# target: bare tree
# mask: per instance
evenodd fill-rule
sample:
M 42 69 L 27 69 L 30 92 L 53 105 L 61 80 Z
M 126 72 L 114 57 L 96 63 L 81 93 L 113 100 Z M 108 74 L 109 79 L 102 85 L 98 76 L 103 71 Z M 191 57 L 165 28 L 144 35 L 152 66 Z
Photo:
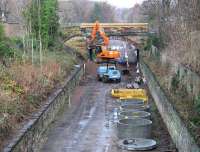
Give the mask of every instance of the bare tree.
M 165 44 L 165 51 L 171 59 L 177 60 L 183 64 L 188 65 L 194 69 L 200 72 L 200 49 L 197 49 L 195 41 L 200 41 L 200 34 L 198 34 L 200 29 L 200 0 L 145 0 L 142 6 L 143 8 L 143 12 L 147 17 L 148 21 L 152 24 L 152 28 L 157 28 L 160 36 Z
M 6 17 L 8 13 L 8 0 L 1 0 L 0 5 L 0 17 L 3 22 L 7 21 L 6 20 Z

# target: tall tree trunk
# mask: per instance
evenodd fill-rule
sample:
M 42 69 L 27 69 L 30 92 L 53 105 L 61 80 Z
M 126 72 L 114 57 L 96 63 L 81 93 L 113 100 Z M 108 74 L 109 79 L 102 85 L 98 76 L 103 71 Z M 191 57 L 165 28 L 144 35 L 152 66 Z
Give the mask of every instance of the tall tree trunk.
M 42 69 L 42 62 L 43 58 L 42 53 L 42 44 L 41 31 L 41 2 L 42 1 L 38 0 L 38 17 L 39 31 L 39 48 L 40 52 L 39 50 L 40 54 L 40 65 Z

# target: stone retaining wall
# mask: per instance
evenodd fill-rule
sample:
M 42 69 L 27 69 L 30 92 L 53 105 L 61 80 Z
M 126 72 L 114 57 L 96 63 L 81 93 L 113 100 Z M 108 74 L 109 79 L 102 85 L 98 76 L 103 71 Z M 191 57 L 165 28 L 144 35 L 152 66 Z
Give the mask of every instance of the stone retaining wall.
M 164 53 L 160 53 L 160 51 L 154 46 L 152 46 L 148 53 L 144 53 L 148 56 L 160 61 L 161 65 L 165 65 L 167 66 L 169 71 L 170 71 L 170 77 L 168 77 L 166 81 L 168 82 L 169 88 L 172 80 L 175 74 L 177 76 L 176 78 L 180 83 L 182 86 L 184 85 L 188 95 L 192 98 L 198 97 L 200 94 L 200 76 L 196 73 L 192 71 L 188 68 L 181 64 L 177 61 L 172 60 L 172 57 L 170 57 Z
M 166 125 L 174 143 L 175 143 L 177 148 L 179 151 L 180 152 L 200 152 L 200 150 L 199 148 L 190 134 L 188 130 L 185 126 L 185 125 L 180 118 L 178 114 L 171 103 L 168 100 L 166 96 L 162 90 L 158 82 L 157 82 L 155 77 L 147 65 L 142 61 L 140 62 L 141 69 L 147 81 L 148 86 L 151 93 L 164 122 Z
M 70 95 L 75 87 L 76 86 L 78 85 L 85 71 L 85 66 L 83 65 L 84 66 L 76 67 L 76 68 L 71 75 L 66 81 L 64 85 L 59 89 L 58 89 L 54 92 L 52 94 L 47 100 L 46 104 L 42 107 L 40 111 L 34 114 L 30 119 L 27 124 L 25 124 L 23 128 L 19 130 L 19 133 L 10 143 L 4 150 L 4 152 L 30 152 L 37 151 L 38 147 L 40 147 L 42 142 L 43 138 L 42 139 L 44 133 L 50 124 L 51 124 L 55 117 L 63 106 L 64 105 L 69 102 Z

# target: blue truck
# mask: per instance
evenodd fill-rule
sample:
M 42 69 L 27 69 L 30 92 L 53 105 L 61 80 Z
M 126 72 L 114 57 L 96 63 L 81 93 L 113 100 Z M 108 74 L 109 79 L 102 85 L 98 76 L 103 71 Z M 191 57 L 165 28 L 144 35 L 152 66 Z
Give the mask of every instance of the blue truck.
M 104 81 L 105 83 L 110 81 L 121 82 L 121 75 L 120 71 L 116 69 L 116 66 L 99 66 L 97 69 L 97 78 L 100 82 L 102 79 L 103 83 Z

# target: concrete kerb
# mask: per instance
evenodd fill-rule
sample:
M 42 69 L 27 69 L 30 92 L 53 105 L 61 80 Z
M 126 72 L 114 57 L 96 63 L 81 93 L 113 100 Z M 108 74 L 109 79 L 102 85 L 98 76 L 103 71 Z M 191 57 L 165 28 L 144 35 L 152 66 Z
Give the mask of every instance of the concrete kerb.
M 62 87 L 53 92 L 47 100 L 45 105 L 41 108 L 39 112 L 33 114 L 30 120 L 25 124 L 23 128 L 19 130 L 17 134 L 9 143 L 3 150 L 3 152 L 12 152 L 33 151 L 37 151 L 38 147 L 42 146 L 39 144 L 42 139 L 42 136 L 45 131 L 54 119 L 56 115 L 64 104 L 68 102 L 68 98 L 71 93 L 75 87 L 80 82 L 74 82 L 76 81 L 80 81 L 82 77 L 84 74 L 84 65 L 83 65 L 78 68 L 75 69 L 68 79 L 67 79 Z

